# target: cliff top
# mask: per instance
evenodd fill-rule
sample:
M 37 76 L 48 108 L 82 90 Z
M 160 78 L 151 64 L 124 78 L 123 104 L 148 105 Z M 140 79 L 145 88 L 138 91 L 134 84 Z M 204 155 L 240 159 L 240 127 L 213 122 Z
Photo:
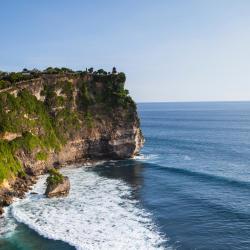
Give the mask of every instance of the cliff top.
M 50 168 L 53 162 L 66 162 L 90 158 L 125 158 L 134 155 L 139 149 L 142 136 L 139 127 L 139 121 L 136 110 L 136 106 L 129 93 L 124 87 L 126 77 L 123 72 L 118 73 L 114 67 L 112 72 L 107 72 L 102 69 L 95 71 L 91 68 L 84 71 L 75 71 L 65 68 L 49 68 L 43 71 L 25 69 L 21 72 L 0 72 L 0 183 L 14 176 L 24 176 L 30 173 L 38 173 Z
M 42 70 L 35 69 L 29 70 L 25 68 L 20 72 L 8 72 L 0 71 L 0 90 L 7 89 L 26 82 L 29 81 L 41 78 L 45 78 L 54 76 L 66 76 L 75 77 L 80 76 L 78 77 L 88 76 L 93 77 L 95 81 L 99 81 L 106 82 L 112 78 L 116 80 L 115 81 L 123 83 L 126 81 L 126 75 L 122 72 L 118 72 L 114 66 L 111 73 L 101 69 L 95 71 L 92 67 L 88 69 L 75 71 L 71 69 L 64 67 L 60 68 L 56 67 L 49 67 L 43 70 Z

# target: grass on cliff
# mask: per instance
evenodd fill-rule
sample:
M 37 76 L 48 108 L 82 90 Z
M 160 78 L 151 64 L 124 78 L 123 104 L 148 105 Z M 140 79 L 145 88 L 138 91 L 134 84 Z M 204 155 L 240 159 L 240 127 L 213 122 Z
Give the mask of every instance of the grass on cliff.
M 34 158 L 38 160 L 45 160 L 47 152 L 51 150 L 59 151 L 61 143 L 57 136 L 53 126 L 51 118 L 43 103 L 37 100 L 36 97 L 31 94 L 26 90 L 20 91 L 16 97 L 8 93 L 0 93 L 0 133 L 9 132 L 22 134 L 22 136 L 10 141 L 0 140 L 0 182 L 23 171 L 21 163 L 18 160 L 15 155 L 21 150 L 31 155 L 34 149 L 44 153 L 38 153 Z
M 35 159 L 38 160 L 46 160 L 47 156 L 46 147 L 43 141 L 36 136 L 28 132 L 27 132 L 22 135 L 22 136 L 15 139 L 11 141 L 0 140 L 0 183 L 5 179 L 7 179 L 18 174 L 24 174 L 24 171 L 22 166 L 20 162 L 16 156 L 15 156 L 18 151 L 22 150 L 28 154 L 32 153 L 34 149 L 40 149 L 40 151 L 36 154 Z
M 0 152 L 0 183 L 5 179 L 14 176 L 23 171 L 22 165 L 16 157 L 16 154 L 20 151 L 22 151 L 34 158 L 34 160 L 46 160 L 48 156 L 48 152 L 52 150 L 59 151 L 62 144 L 66 143 L 67 139 L 79 128 L 79 120 L 76 112 L 72 112 L 70 109 L 73 97 L 73 89 L 71 83 L 67 82 L 59 83 L 62 88 L 62 94 L 66 96 L 65 101 L 63 96 L 56 96 L 54 87 L 48 87 L 45 89 L 46 99 L 45 103 L 40 101 L 27 90 L 20 91 L 16 97 L 9 93 L 0 93 L 0 133 L 9 132 L 21 134 L 23 135 L 11 141 L 6 141 L 0 140 L 1 145 Z M 56 116 L 51 116 L 50 111 L 52 107 L 62 106 L 61 105 L 65 107 L 54 115 Z M 38 152 L 35 154 L 32 152 Z
M 38 160 L 43 161 L 47 160 L 48 156 L 48 153 L 45 151 L 40 151 L 36 154 L 35 159 Z
M 26 90 L 21 90 L 16 97 L 8 93 L 0 93 L 0 132 L 5 132 L 22 133 L 23 137 L 16 142 L 19 142 L 19 146 L 23 145 L 27 149 L 27 142 L 33 139 L 33 143 L 39 140 L 40 144 L 49 149 L 54 149 L 59 150 L 60 146 L 60 142 L 57 137 L 52 124 L 51 118 L 43 103 L 37 100 L 35 96 L 34 96 Z M 32 138 L 31 134 L 35 135 Z
M 75 136 L 82 124 L 88 128 L 93 128 L 95 124 L 96 114 L 94 105 L 98 104 L 103 108 L 103 112 L 113 117 L 117 108 L 121 108 L 126 111 L 129 119 L 134 119 L 134 113 L 136 106 L 129 93 L 124 87 L 126 77 L 124 73 L 112 74 L 106 72 L 102 70 L 96 71 L 91 70 L 78 73 L 65 69 L 51 69 L 44 73 L 54 74 L 66 72 L 69 74 L 78 74 L 83 77 L 76 83 L 78 94 L 76 97 L 76 103 L 74 103 L 74 90 L 71 80 L 59 81 L 54 84 L 46 81 L 44 89 L 41 93 L 45 98 L 44 102 L 40 101 L 27 90 L 22 90 L 15 96 L 7 92 L 0 93 L 0 133 L 9 132 L 21 134 L 22 136 L 17 138 L 12 141 L 4 141 L 0 139 L 0 184 L 4 179 L 23 173 L 23 168 L 17 157 L 18 152 L 23 152 L 36 160 L 46 161 L 50 151 L 59 151 L 62 145 Z M 0 76 L 0 88 L 8 87 L 10 82 L 15 83 L 25 79 L 21 74 L 3 74 L 3 77 Z M 102 82 L 101 89 L 96 87 L 98 82 Z M 88 76 L 90 80 L 86 80 L 84 76 Z M 77 111 L 74 110 L 75 104 L 77 107 Z
M 56 132 L 57 137 L 59 138 L 62 144 L 65 144 L 67 140 L 71 138 L 74 134 L 80 127 L 80 121 L 78 115 L 78 113 L 67 108 L 65 108 L 56 113 L 56 114 L 53 120 L 53 124 Z
M 23 170 L 21 164 L 18 160 L 13 154 L 12 148 L 11 147 L 8 142 L 0 140 L 0 183 L 5 179 L 7 179 L 13 176 L 23 173 Z

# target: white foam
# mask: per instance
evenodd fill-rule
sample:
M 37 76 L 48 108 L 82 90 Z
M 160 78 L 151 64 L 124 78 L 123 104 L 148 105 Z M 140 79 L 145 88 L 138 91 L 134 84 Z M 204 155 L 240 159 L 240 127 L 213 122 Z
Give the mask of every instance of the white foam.
M 185 155 L 184 158 L 184 160 L 189 161 L 191 160 L 191 157 L 187 155 Z
M 11 236 L 15 229 L 16 229 L 17 225 L 15 221 L 10 215 L 10 213 L 9 208 L 5 208 L 5 211 L 4 216 L 0 217 L 0 237 L 7 237 Z
M 158 155 L 156 154 L 139 154 L 141 155 L 134 156 L 133 159 L 138 160 L 145 161 L 150 160 L 154 160 L 158 158 Z
M 63 172 L 70 177 L 71 185 L 71 190 L 69 196 L 65 198 L 56 198 L 48 199 L 43 196 L 45 185 L 45 176 L 40 179 L 32 191 L 39 193 L 38 195 L 30 194 L 24 200 L 20 200 L 12 205 L 12 214 L 18 221 L 24 223 L 45 237 L 57 240 L 62 240 L 74 246 L 78 249 L 159 249 L 163 249 L 162 244 L 165 240 L 158 232 L 148 213 L 139 207 L 138 203 L 131 198 L 132 189 L 125 183 L 119 180 L 105 178 L 99 176 L 95 173 L 82 168 L 64 170 Z

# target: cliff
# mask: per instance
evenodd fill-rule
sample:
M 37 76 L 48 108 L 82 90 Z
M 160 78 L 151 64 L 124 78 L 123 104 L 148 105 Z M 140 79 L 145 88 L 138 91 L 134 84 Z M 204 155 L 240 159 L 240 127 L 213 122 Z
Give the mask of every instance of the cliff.
M 135 103 L 124 88 L 125 77 L 124 73 L 116 73 L 108 74 L 102 70 L 96 72 L 44 73 L 37 73 L 35 77 L 21 82 L 16 81 L 10 85 L 5 79 L 1 81 L 7 84 L 0 91 L 0 183 L 7 184 L 16 179 L 15 177 L 26 179 L 30 176 L 41 174 L 54 166 L 92 159 L 122 159 L 131 157 L 137 154 L 142 146 L 144 141 L 141 131 Z

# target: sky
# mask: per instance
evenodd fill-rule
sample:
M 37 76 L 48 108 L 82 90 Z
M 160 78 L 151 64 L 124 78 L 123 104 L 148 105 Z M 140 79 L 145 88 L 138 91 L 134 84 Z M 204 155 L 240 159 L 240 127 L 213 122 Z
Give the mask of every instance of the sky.
M 132 97 L 138 102 L 205 101 L 211 101 L 250 100 L 250 1 L 246 0 L 122 0 L 88 0 L 44 0 L 40 1 L 28 0 L 0 0 L 0 70 L 7 71 L 16 71 L 25 68 L 36 68 L 43 69 L 49 66 L 60 67 L 64 66 L 79 70 L 89 67 L 100 68 L 110 71 L 112 67 L 116 66 L 118 71 L 124 71 L 127 76 L 126 86 L 129 90 Z

